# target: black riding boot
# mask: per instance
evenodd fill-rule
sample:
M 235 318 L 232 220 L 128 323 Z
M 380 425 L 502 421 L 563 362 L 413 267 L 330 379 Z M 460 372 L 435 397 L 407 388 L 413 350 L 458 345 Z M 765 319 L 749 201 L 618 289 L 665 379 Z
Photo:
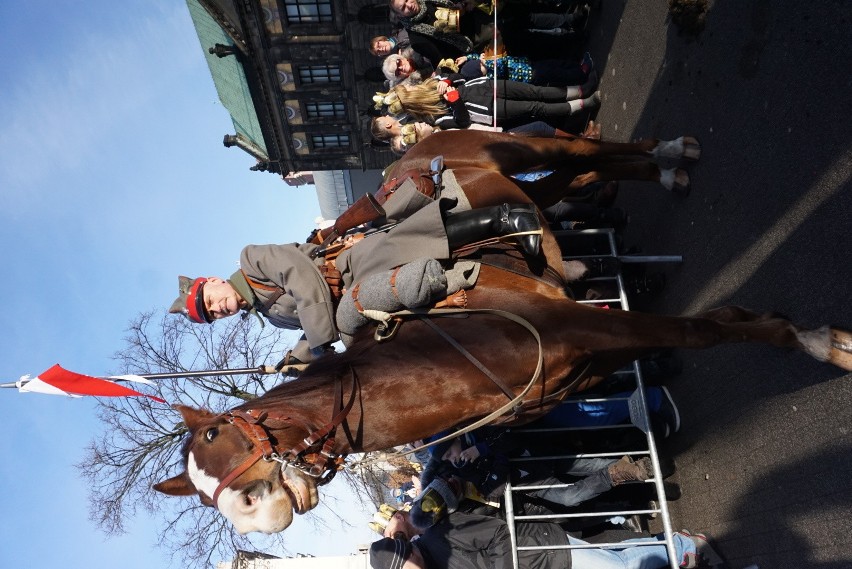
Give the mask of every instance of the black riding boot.
M 527 232 L 538 232 L 533 234 L 521 235 L 516 237 L 523 251 L 529 255 L 537 255 L 540 249 L 542 229 L 535 206 L 531 204 L 503 204 L 499 206 L 475 209 L 446 216 L 444 223 L 450 250 L 453 251 L 465 245 L 496 237 L 502 237 Z

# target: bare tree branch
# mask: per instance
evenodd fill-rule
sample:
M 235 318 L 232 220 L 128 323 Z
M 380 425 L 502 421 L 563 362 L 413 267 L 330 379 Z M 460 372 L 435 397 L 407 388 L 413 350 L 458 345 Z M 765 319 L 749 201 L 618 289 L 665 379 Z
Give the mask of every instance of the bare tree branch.
M 215 509 L 202 506 L 195 497 L 179 499 L 165 497 L 150 489 L 153 484 L 174 475 L 182 469 L 180 450 L 186 429 L 179 414 L 169 406 L 145 397 L 131 398 L 102 398 L 98 400 L 98 413 L 105 429 L 89 443 L 83 459 L 76 465 L 89 487 L 90 518 L 108 535 L 124 533 L 127 522 L 139 511 L 155 514 L 162 520 L 158 545 L 188 568 L 209 567 L 214 560 L 233 558 L 238 550 L 273 550 L 287 552 L 286 533 L 273 536 L 240 536 Z M 141 313 L 129 326 L 124 339 L 125 348 L 114 355 L 120 373 L 144 374 L 259 367 L 278 362 L 287 349 L 286 333 L 271 326 L 261 327 L 252 319 L 229 318 L 209 326 L 193 325 L 185 319 L 160 312 Z M 219 412 L 258 396 L 282 380 L 277 376 L 247 374 L 159 380 L 154 390 L 158 396 L 171 403 L 182 403 Z M 366 468 L 357 474 L 345 471 L 337 477 L 346 480 L 357 500 L 374 507 L 387 499 L 388 469 Z M 342 509 L 330 499 L 324 500 L 307 518 L 319 534 L 327 534 L 353 525 L 336 513 Z
M 83 460 L 76 465 L 89 487 L 90 516 L 107 535 L 125 532 L 125 524 L 139 511 L 159 514 L 163 521 L 160 536 L 160 545 L 188 567 L 207 567 L 216 558 L 227 558 L 240 548 L 285 547 L 281 537 L 252 539 L 238 535 L 227 521 L 213 509 L 201 506 L 197 500 L 166 498 L 153 491 L 150 486 L 180 471 L 180 449 L 186 429 L 176 411 L 149 398 L 103 398 L 98 400 L 98 415 L 106 428 L 88 444 Z M 271 326 L 261 327 L 252 321 L 233 318 L 207 326 L 192 325 L 185 319 L 162 313 L 147 312 L 139 315 L 131 324 L 124 339 L 125 347 L 114 356 L 121 373 L 143 374 L 258 367 L 262 364 L 276 363 L 287 349 L 285 334 Z M 237 376 L 216 375 L 203 378 L 159 380 L 154 390 L 158 396 L 172 403 L 178 402 L 220 411 L 260 395 L 280 381 L 280 376 L 250 374 Z

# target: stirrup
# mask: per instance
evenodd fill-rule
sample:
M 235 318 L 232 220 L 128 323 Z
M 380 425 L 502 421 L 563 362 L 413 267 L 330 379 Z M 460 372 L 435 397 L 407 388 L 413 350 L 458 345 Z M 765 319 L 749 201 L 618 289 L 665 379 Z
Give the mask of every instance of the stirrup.
M 430 169 L 433 183 L 437 187 L 441 185 L 442 173 L 444 169 L 444 159 L 442 155 L 438 155 L 432 159 L 430 165 Z
M 403 321 L 402 318 L 393 318 L 386 322 L 380 322 L 374 332 L 374 340 L 379 343 L 391 340 L 395 337 Z
M 500 239 L 511 237 L 520 237 L 532 235 L 537 235 L 541 236 L 544 232 L 543 228 L 536 229 L 538 230 L 522 231 L 513 233 L 500 236 Z
M 539 229 L 526 231 L 516 232 L 498 237 L 501 242 L 506 242 L 503 240 L 511 239 L 515 245 L 522 249 L 524 253 L 534 256 L 539 254 L 541 250 L 541 236 L 543 236 L 544 230 L 540 227 Z M 535 251 L 528 251 L 523 243 L 522 238 L 532 236 L 540 236 Z

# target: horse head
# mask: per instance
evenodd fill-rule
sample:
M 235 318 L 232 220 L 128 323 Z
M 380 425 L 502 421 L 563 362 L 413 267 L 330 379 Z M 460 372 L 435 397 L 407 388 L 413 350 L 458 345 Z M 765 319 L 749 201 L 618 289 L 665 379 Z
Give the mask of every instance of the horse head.
M 295 468 L 284 468 L 267 454 L 272 452 L 267 433 L 259 423 L 226 414 L 219 415 L 185 406 L 177 406 L 190 433 L 184 445 L 185 470 L 178 475 L 154 485 L 154 489 L 167 495 L 180 496 L 198 495 L 204 505 L 215 507 L 232 523 L 237 531 L 242 534 L 254 531 L 273 533 L 283 531 L 291 524 L 294 511 L 301 515 L 318 505 L 317 480 Z

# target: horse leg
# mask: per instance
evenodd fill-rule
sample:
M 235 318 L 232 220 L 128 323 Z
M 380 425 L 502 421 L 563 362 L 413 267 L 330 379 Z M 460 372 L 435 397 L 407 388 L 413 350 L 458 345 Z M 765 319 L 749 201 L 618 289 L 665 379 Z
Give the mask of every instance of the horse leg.
M 515 184 L 524 191 L 539 208 L 544 209 L 571 195 L 578 193 L 581 189 L 594 182 L 605 182 L 615 180 L 633 180 L 658 182 L 666 189 L 680 195 L 688 195 L 690 188 L 690 178 L 686 171 L 678 168 L 662 169 L 652 162 L 628 162 L 620 163 L 615 162 L 607 164 L 602 164 L 594 170 L 578 173 L 578 169 L 573 166 L 557 170 L 545 177 L 534 181 L 515 180 Z
M 569 321 L 583 322 L 582 333 L 575 332 L 570 328 L 559 331 L 566 338 L 562 340 L 584 348 L 593 355 L 596 373 L 615 370 L 644 353 L 664 348 L 680 348 L 703 349 L 726 343 L 763 343 L 778 347 L 802 351 L 821 361 L 828 362 L 852 372 L 852 334 L 844 330 L 826 327 L 810 330 L 799 328 L 788 320 L 772 314 L 763 315 L 738 307 L 724 307 L 691 317 L 660 316 L 633 312 L 609 311 L 575 305 L 569 308 Z
M 802 346 L 802 350 L 819 360 L 830 363 L 848 371 L 852 369 L 852 333 L 845 330 L 824 326 L 814 330 L 802 330 L 797 328 L 797 339 Z M 701 314 L 700 316 L 714 319 L 719 322 L 761 322 L 774 319 L 784 319 L 772 313 L 759 314 L 736 306 L 727 306 L 714 309 Z
M 546 168 L 560 167 L 565 160 L 577 160 L 581 165 L 584 159 L 621 156 L 626 157 L 644 157 L 652 160 L 665 159 L 684 159 L 694 161 L 700 159 L 700 143 L 693 137 L 682 136 L 676 139 L 668 141 L 651 138 L 632 143 L 609 142 L 582 138 L 541 138 L 517 137 L 505 147 L 501 144 L 491 144 L 486 147 L 486 151 L 496 162 L 502 174 L 509 175 L 541 165 Z
M 477 167 L 499 172 L 506 176 L 523 172 L 536 168 L 557 169 L 564 167 L 566 162 L 604 156 L 636 156 L 650 159 L 667 158 L 696 160 L 700 155 L 700 146 L 697 140 L 691 137 L 681 137 L 672 141 L 663 141 L 651 138 L 632 143 L 605 142 L 581 138 L 546 138 L 518 136 L 482 131 L 460 130 L 442 132 L 424 139 L 414 146 L 398 164 L 394 171 L 417 167 L 427 167 L 429 162 L 434 156 L 443 155 L 447 168 Z
M 679 159 L 683 159 L 691 161 L 697 161 L 700 157 L 701 151 L 700 144 L 695 137 L 682 136 L 671 141 L 666 141 L 658 140 L 656 146 L 651 153 L 655 159 L 664 158 Z
M 649 139 L 633 143 L 617 143 L 578 138 L 569 139 L 559 138 L 512 137 L 499 143 L 486 145 L 485 152 L 501 173 L 508 176 L 537 168 L 559 170 L 571 164 L 576 168 L 582 168 L 586 161 L 593 158 L 620 156 L 637 156 L 654 158 L 654 152 L 658 145 L 657 139 Z M 671 147 L 667 152 L 672 152 Z
M 719 322 L 727 323 L 738 322 L 747 322 L 764 321 L 773 318 L 778 318 L 786 320 L 786 318 L 775 313 L 759 313 L 734 305 L 726 305 L 728 306 L 717 307 L 695 315 L 700 318 L 707 318 Z
M 612 162 L 600 164 L 598 168 L 577 176 L 569 183 L 569 189 L 575 191 L 595 182 L 618 180 L 654 181 L 659 183 L 668 190 L 681 195 L 688 195 L 690 188 L 690 179 L 688 174 L 685 170 L 678 168 L 662 169 L 654 162 L 635 162 Z
M 848 371 L 852 371 L 852 334 L 848 331 L 835 328 L 829 328 L 828 332 L 830 336 L 830 347 L 826 361 L 832 364 Z M 816 349 L 819 350 L 819 344 Z

